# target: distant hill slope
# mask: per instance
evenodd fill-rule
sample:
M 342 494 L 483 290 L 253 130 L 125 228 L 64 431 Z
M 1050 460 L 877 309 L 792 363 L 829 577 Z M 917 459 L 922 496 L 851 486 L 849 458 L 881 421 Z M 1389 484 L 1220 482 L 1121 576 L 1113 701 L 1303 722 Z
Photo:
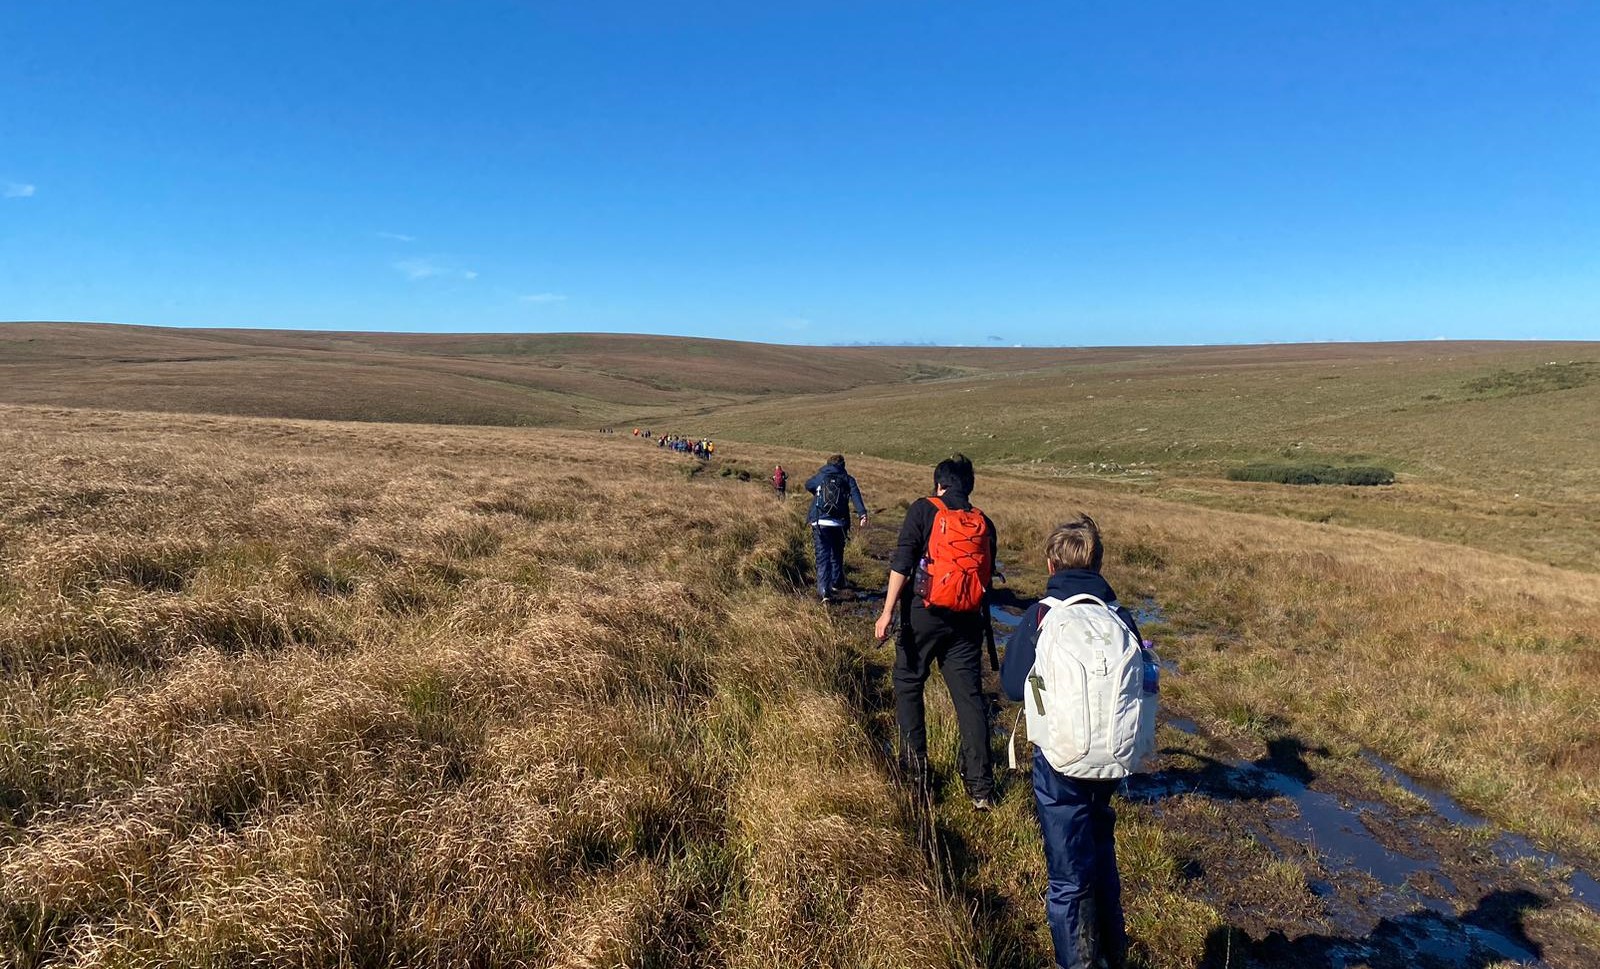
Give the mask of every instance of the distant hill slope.
M 0 402 L 245 415 L 438 423 L 581 426 L 778 397 L 841 391 L 858 387 L 1019 369 L 1033 370 L 1065 362 L 1080 351 L 945 348 L 801 347 L 671 337 L 593 334 L 397 334 L 170 328 L 81 323 L 17 322 L 0 324 Z
M 1073 480 L 1216 507 L 1369 527 L 1467 544 L 1570 567 L 1600 569 L 1600 459 L 1600 343 L 1460 342 L 1056 349 L 893 347 L 802 347 L 657 336 L 585 334 L 390 334 L 142 327 L 75 323 L 0 323 L 0 403 L 345 420 L 590 428 L 638 426 L 826 452 L 874 455 L 923 463 L 960 449 L 986 468 Z M 1305 488 L 1227 481 L 1224 473 L 1235 465 L 1262 460 L 1385 464 L 1402 474 L 1399 489 Z
M 954 451 L 965 452 L 986 469 L 1055 477 L 1214 507 L 1374 528 L 1452 541 L 1569 567 L 1600 570 L 1600 352 L 1597 343 L 1427 342 L 1151 349 L 1115 360 L 1083 358 L 1035 373 L 855 389 L 847 397 L 816 395 L 727 406 L 694 419 L 695 432 L 738 440 L 929 463 Z M 1297 487 L 1225 480 L 1228 469 L 1251 462 L 1381 464 L 1402 474 L 1398 488 Z

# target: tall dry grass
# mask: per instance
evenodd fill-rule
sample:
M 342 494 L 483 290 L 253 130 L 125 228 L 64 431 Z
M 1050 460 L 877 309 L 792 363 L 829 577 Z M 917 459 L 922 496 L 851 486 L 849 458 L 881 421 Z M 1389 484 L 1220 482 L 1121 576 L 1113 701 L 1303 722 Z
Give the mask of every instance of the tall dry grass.
M 686 480 L 678 457 L 587 436 L 4 409 L 0 443 L 0 956 L 7 965 L 162 965 L 911 966 L 972 964 L 972 927 L 920 855 L 903 801 L 838 682 L 850 650 L 827 619 L 789 594 L 804 555 L 796 522 L 754 485 Z
M 1327 742 L 1371 749 L 1509 827 L 1590 857 L 1600 856 L 1600 577 L 1468 548 L 1387 533 L 1236 513 L 1052 483 L 982 474 L 973 500 L 994 517 L 1014 584 L 1023 594 L 1043 592 L 1043 538 L 1070 509 L 1093 512 L 1108 536 L 1107 574 L 1125 601 L 1153 597 L 1170 621 L 1153 631 L 1183 672 L 1168 687 L 1170 702 L 1244 742 L 1297 731 Z M 891 507 L 927 489 L 927 470 L 866 458 L 851 458 L 851 468 L 877 505 Z

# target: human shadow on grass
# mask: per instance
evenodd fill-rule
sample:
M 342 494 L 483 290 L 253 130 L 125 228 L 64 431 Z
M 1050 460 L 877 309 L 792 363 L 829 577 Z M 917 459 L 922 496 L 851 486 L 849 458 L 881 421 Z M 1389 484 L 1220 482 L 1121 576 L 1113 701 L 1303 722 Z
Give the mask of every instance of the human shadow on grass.
M 1376 969 L 1481 969 L 1509 960 L 1537 964 L 1543 959 L 1542 946 L 1526 934 L 1524 921 L 1527 914 L 1547 906 L 1549 900 L 1529 890 L 1498 890 L 1483 897 L 1471 910 L 1454 918 L 1429 910 L 1414 911 L 1398 917 L 1381 919 L 1367 935 L 1309 934 L 1291 938 L 1277 930 L 1258 940 L 1235 928 L 1223 925 L 1209 933 L 1199 965 L 1200 969 L 1264 969 L 1268 967 L 1339 967 L 1356 963 Z
M 1160 754 L 1177 756 L 1193 762 L 1194 766 L 1171 767 L 1154 773 L 1133 775 L 1128 778 L 1124 795 L 1131 800 L 1151 802 L 1186 793 L 1198 793 L 1218 800 L 1251 801 L 1270 800 L 1285 793 L 1282 781 L 1287 779 L 1303 786 L 1310 784 L 1317 776 L 1306 759 L 1308 755 L 1327 756 L 1327 748 L 1309 746 L 1297 737 L 1282 734 L 1268 741 L 1266 754 L 1249 763 L 1231 763 L 1200 753 L 1180 748 L 1163 748 Z

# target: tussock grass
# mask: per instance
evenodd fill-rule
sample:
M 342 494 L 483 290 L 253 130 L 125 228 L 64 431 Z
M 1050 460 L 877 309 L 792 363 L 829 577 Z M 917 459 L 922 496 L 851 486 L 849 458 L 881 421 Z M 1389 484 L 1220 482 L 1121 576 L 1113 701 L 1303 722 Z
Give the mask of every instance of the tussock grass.
M 482 432 L 62 414 L 8 411 L 0 471 L 27 486 L 0 496 L 0 951 L 6 964 L 163 965 L 914 966 L 969 963 L 970 930 L 921 858 L 902 803 L 837 682 L 850 653 L 826 618 L 790 595 L 806 564 L 800 524 L 756 487 L 733 480 L 682 482 L 670 457 L 622 444 L 576 450 L 566 439 Z
M 1518 558 L 1376 532 L 1257 517 L 1046 483 L 982 476 L 973 500 L 998 521 L 1002 555 L 1020 592 L 1037 594 L 1044 585 L 1039 552 L 1049 528 L 1071 508 L 1091 509 L 1108 537 L 1108 577 L 1125 601 L 1151 596 L 1166 610 L 1167 624 L 1146 630 L 1183 673 L 1163 685 L 1173 702 L 1247 746 L 1285 729 L 1373 749 L 1409 772 L 1448 788 L 1468 805 L 1510 828 L 1590 854 L 1600 853 L 1600 724 L 1592 698 L 1600 694 L 1600 580 L 1590 574 L 1540 566 Z M 927 486 L 920 469 L 857 458 L 851 468 L 876 495 L 918 494 Z

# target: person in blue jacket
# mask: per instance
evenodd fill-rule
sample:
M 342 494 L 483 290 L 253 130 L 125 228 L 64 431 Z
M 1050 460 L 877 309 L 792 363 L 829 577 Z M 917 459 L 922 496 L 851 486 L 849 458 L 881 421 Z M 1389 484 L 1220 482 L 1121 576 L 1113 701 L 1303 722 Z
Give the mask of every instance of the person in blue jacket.
M 851 522 L 851 505 L 861 526 L 867 525 L 867 510 L 855 478 L 846 472 L 844 456 L 835 453 L 805 484 L 806 490 L 815 496 L 808 512 L 807 522 L 812 528 L 816 561 L 816 577 L 819 596 L 825 604 L 836 598 L 844 580 L 844 550 Z
M 1126 963 L 1127 940 L 1114 845 L 1115 814 L 1110 801 L 1120 781 L 1073 778 L 1059 774 L 1036 749 L 1033 761 L 1033 783 L 1048 872 L 1046 907 L 1057 963 L 1063 969 L 1088 969 L 1101 966 L 1118 969 Z M 1102 576 L 1103 544 L 1097 524 L 1087 515 L 1079 513 L 1053 530 L 1046 543 L 1047 595 L 1061 600 L 1087 593 L 1111 605 L 1137 638 L 1139 633 L 1132 615 L 1116 601 L 1115 592 Z M 1025 612 L 1008 642 L 1001 671 L 1002 688 L 1013 701 L 1023 701 L 1046 607 L 1039 602 Z

